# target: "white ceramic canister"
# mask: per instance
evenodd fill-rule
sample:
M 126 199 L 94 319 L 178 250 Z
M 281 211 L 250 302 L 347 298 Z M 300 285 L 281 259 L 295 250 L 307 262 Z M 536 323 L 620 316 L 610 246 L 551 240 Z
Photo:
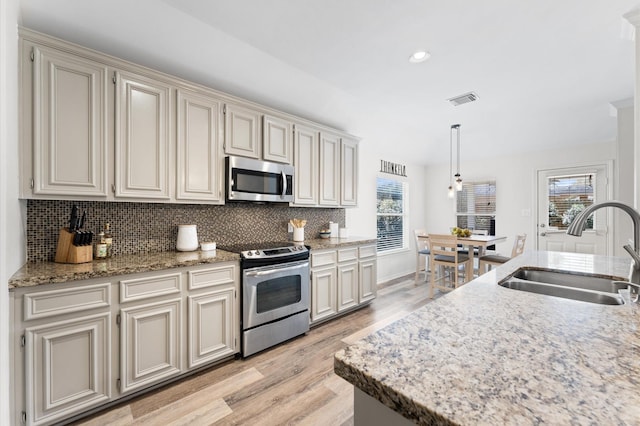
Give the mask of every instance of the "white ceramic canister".
M 293 230 L 293 241 L 299 242 L 304 241 L 304 227 L 300 228 L 294 227 Z
M 179 251 L 192 251 L 197 250 L 199 245 L 198 240 L 197 233 L 197 229 L 196 225 L 178 225 L 178 230 L 176 248 Z

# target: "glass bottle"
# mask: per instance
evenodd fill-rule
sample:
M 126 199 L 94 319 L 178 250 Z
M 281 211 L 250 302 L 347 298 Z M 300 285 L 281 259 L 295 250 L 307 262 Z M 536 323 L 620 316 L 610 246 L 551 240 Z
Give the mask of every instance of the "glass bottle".
M 95 246 L 95 256 L 93 256 L 97 259 L 102 259 L 106 258 L 107 254 L 107 246 L 105 240 L 105 236 L 103 231 L 101 231 L 98 235 L 98 237 Z
M 113 237 L 110 228 L 110 224 L 106 222 L 105 226 L 104 235 L 104 241 L 106 245 L 106 257 L 111 257 L 113 253 L 112 252 Z

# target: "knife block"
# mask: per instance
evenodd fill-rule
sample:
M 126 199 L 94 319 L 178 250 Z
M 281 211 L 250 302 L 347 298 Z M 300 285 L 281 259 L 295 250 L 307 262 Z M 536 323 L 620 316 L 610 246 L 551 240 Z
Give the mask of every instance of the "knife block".
M 73 243 L 74 233 L 70 232 L 67 227 L 60 230 L 55 258 L 55 262 L 60 263 L 68 263 L 75 264 L 91 262 L 93 260 L 92 249 L 92 245 L 78 246 L 74 246 Z

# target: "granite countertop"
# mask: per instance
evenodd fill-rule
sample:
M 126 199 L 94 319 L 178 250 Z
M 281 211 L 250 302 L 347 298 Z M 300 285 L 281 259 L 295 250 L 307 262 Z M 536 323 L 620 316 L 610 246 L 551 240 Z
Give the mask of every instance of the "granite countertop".
M 9 289 L 82 280 L 101 277 L 107 277 L 126 274 L 146 272 L 159 270 L 229 261 L 237 261 L 241 257 L 237 254 L 218 249 L 211 251 L 177 252 L 165 252 L 117 256 L 104 260 L 95 260 L 91 262 L 80 264 L 63 264 L 51 262 L 39 262 L 27 263 L 10 278 L 8 285 Z M 375 238 L 351 237 L 342 239 L 338 238 L 305 240 L 304 244 L 308 246 L 313 250 L 326 249 L 365 244 L 377 242 Z
M 563 270 L 613 277 L 623 279 L 629 276 L 631 259 L 555 252 L 530 252 L 522 255 L 338 352 L 334 360 L 335 372 L 367 394 L 406 417 L 420 424 L 503 424 L 512 425 L 543 424 L 640 424 L 640 306 L 630 303 L 620 306 L 599 305 L 504 288 L 496 284 L 520 267 Z
M 27 263 L 9 279 L 9 289 L 55 283 L 59 283 L 86 279 L 152 271 L 204 264 L 240 260 L 240 255 L 219 249 L 211 251 L 175 252 L 165 252 L 116 256 L 103 260 L 95 260 L 91 262 L 79 264 L 65 264 L 50 262 L 43 262 Z
M 353 236 L 355 237 L 343 238 L 332 238 L 322 239 L 322 238 L 306 240 L 304 242 L 305 245 L 309 246 L 311 250 L 331 249 L 335 248 L 352 246 L 357 245 L 370 244 L 374 244 L 377 242 L 377 238 L 361 237 Z

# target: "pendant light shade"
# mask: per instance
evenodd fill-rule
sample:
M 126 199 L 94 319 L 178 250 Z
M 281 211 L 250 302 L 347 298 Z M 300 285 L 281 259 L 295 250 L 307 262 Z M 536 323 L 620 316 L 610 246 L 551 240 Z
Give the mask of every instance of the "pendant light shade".
M 450 174 L 449 172 L 450 180 L 450 184 L 448 190 L 448 194 L 449 198 L 453 198 L 454 194 L 454 185 L 453 178 L 455 178 L 455 191 L 462 191 L 462 179 L 460 173 L 460 124 L 455 124 L 451 125 L 450 132 Z M 457 158 L 457 166 L 455 176 L 453 173 L 453 133 L 455 129 L 457 142 L 456 146 Z

